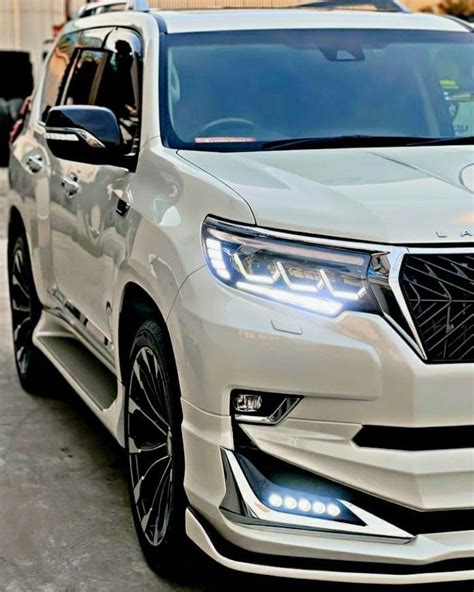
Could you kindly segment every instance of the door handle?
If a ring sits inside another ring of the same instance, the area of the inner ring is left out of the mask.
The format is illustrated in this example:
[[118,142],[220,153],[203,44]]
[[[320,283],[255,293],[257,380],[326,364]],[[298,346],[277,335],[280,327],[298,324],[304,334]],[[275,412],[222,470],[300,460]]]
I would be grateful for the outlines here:
[[33,154],[28,157],[26,161],[26,166],[30,172],[34,173],[38,173],[42,170],[44,166],[44,162],[43,157],[39,154]]
[[80,187],[77,175],[71,174],[63,179],[61,184],[64,190],[65,195],[70,199],[76,196],[79,191]]

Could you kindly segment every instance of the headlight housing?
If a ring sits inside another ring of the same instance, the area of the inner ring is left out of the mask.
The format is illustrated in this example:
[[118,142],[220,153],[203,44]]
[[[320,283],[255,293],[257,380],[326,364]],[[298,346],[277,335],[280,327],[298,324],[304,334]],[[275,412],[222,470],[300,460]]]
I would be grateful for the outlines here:
[[276,302],[328,316],[334,317],[346,310],[373,312],[378,309],[368,283],[368,272],[371,259],[371,253],[315,245],[301,241],[276,238],[264,234],[257,229],[223,222],[208,216],[203,225],[203,245],[209,269],[216,278],[225,284],[241,291]]

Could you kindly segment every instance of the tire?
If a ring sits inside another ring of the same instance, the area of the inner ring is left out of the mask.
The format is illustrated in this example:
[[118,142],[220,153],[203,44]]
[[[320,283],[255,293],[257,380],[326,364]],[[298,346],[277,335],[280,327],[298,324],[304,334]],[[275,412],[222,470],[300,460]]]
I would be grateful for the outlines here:
[[44,388],[51,385],[52,367],[44,356],[33,344],[33,332],[41,316],[42,308],[34,283],[30,256],[24,231],[10,237],[8,264],[10,304],[12,319],[13,349],[18,376],[23,389],[31,394],[40,394],[44,392]]
[[154,321],[146,321],[139,329],[134,340],[129,361],[129,382],[126,395],[125,414],[125,429],[128,479],[132,516],[139,541],[146,559],[153,570],[163,575],[177,573],[177,568],[182,568],[190,546],[186,536],[184,522],[186,503],[184,488],[184,455],[181,429],[182,413],[177,372],[169,340],[158,323]]

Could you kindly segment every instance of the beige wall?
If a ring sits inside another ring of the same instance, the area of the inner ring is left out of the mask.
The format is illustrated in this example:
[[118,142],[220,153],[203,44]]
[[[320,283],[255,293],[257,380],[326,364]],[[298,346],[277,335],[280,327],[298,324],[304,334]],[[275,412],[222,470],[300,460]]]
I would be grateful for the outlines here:
[[[196,8],[204,6],[209,7],[256,7],[254,6],[270,7],[287,6],[293,4],[303,4],[312,0],[149,0],[150,6],[154,7],[171,8]],[[442,0],[400,0],[408,7],[413,10],[417,10],[425,8],[428,6],[435,6]]]

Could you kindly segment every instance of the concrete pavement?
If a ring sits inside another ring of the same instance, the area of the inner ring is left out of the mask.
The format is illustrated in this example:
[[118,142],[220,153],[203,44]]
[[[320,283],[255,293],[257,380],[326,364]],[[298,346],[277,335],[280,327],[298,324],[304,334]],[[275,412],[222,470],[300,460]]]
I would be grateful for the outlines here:
[[[192,570],[184,569],[179,581],[159,579],[147,566],[143,559],[132,527],[123,468],[123,456],[118,446],[86,407],[66,386],[45,392],[43,396],[32,397],[23,392],[17,381],[11,350],[10,320],[7,303],[4,206],[5,202],[5,172],[0,169],[0,592],[230,592],[234,590],[256,591],[263,588],[275,592],[304,592],[367,591],[368,587],[344,587],[322,583],[279,580],[232,573],[213,566],[203,558]],[[448,590],[472,590],[472,586],[450,586],[423,586],[423,591]]]

